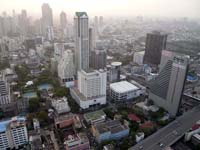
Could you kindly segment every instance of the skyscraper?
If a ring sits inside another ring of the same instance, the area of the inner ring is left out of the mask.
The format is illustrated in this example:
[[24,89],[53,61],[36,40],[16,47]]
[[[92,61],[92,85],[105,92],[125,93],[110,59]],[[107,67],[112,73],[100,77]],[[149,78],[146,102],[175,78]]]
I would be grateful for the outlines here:
[[106,57],[107,55],[106,50],[102,49],[98,49],[98,50],[91,51],[90,62],[90,64],[91,68],[95,69],[99,70],[97,69],[102,69],[106,68]]
[[88,20],[88,16],[86,12],[76,12],[74,19],[75,35],[75,59],[76,69],[79,70],[83,69],[84,70],[88,70],[89,68],[89,35]]
[[161,64],[160,63],[161,58],[162,50],[166,49],[167,36],[166,34],[162,34],[159,32],[155,31],[152,33],[148,33],[146,37],[145,53],[144,58],[144,64],[157,65]]
[[184,86],[184,84],[188,68],[189,60],[189,56],[175,53],[168,51],[164,50],[162,53],[161,63],[160,66],[159,75],[154,79],[150,81],[149,86],[149,99],[153,100],[154,103],[159,106],[162,107],[169,112],[172,116],[176,116],[176,115],[178,111]]
[[47,36],[45,35],[47,35],[46,32],[49,27],[53,27],[53,15],[52,10],[49,5],[50,4],[44,3],[42,6],[42,27],[43,35]]
[[66,13],[62,11],[60,14],[60,26],[63,31],[66,27],[67,25],[67,20]]

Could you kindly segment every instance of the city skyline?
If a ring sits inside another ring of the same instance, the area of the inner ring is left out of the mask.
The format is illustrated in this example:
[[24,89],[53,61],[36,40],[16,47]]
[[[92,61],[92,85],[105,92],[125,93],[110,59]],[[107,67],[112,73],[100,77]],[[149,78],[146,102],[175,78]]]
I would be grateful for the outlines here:
[[[59,15],[62,10],[68,14],[66,15],[73,17],[75,11],[85,11],[89,13],[87,14],[94,15],[99,15],[99,14],[107,16],[113,16],[117,17],[128,16],[126,17],[136,16],[161,17],[182,17],[195,18],[199,18],[199,12],[198,12],[200,5],[200,1],[196,0],[167,0],[133,0],[135,1],[127,0],[116,0],[118,1],[110,0],[109,1],[103,0],[99,1],[95,0],[87,0],[83,1],[77,0],[60,0],[56,1],[48,0],[35,1],[31,0],[28,1],[24,0],[20,0],[20,2],[16,0],[9,0],[1,2],[0,12],[6,11],[7,13],[11,15],[13,9],[17,12],[21,12],[21,9],[26,9],[29,15],[33,16],[37,18],[41,17],[41,7],[43,3],[48,3],[53,10],[54,17]],[[181,3],[181,8],[180,6]]]

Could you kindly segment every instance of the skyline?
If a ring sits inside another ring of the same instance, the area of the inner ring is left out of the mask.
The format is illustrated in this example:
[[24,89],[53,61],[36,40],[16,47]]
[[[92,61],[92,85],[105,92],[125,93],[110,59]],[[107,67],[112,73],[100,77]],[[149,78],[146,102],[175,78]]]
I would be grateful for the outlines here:
[[[128,17],[136,16],[159,17],[178,17],[199,18],[200,0],[116,0],[108,0],[110,1],[103,0],[99,1],[95,0],[84,0],[86,1],[78,0],[59,0],[55,1],[51,0],[20,0],[20,4],[18,0],[9,0],[1,2],[0,12],[6,11],[10,15],[14,9],[18,14],[23,9],[27,9],[28,16],[33,16],[37,18],[41,17],[41,7],[43,3],[48,3],[53,10],[54,17],[57,17],[63,10],[69,16],[74,16],[74,12],[79,11],[86,11],[91,16],[95,15],[99,15],[117,17],[127,16]],[[180,6],[181,3],[181,8]]]

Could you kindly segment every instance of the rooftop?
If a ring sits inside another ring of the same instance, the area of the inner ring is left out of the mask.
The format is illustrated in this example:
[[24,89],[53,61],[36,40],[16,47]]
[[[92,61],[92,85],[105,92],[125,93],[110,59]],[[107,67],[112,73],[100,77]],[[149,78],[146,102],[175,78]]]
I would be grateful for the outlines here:
[[76,12],[76,16],[80,17],[85,16],[87,16],[87,13],[85,12]]
[[118,93],[122,93],[138,90],[139,88],[138,87],[126,81],[121,81],[119,82],[118,82],[110,84],[110,88],[114,91]]
[[91,112],[84,114],[85,119],[88,120],[95,120],[101,118],[105,118],[106,114],[101,110],[96,111],[92,112]]
[[24,123],[26,119],[25,117],[21,117],[17,116],[17,117],[10,118],[9,120],[5,120],[0,122],[0,132],[5,132],[7,128],[7,126],[11,123],[15,121],[17,122],[21,122]]
[[123,64],[120,62],[112,62],[111,65],[114,66],[121,66]]
[[129,119],[136,122],[140,122],[141,120],[138,116],[132,113],[133,114],[129,114],[128,117]]

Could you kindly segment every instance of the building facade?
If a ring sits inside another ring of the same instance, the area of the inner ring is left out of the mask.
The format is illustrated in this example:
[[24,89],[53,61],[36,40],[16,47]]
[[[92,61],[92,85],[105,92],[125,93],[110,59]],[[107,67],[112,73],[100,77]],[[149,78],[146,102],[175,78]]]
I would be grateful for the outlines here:
[[144,94],[145,90],[138,87],[133,84],[126,81],[120,81],[122,82],[118,82],[110,84],[110,96],[112,100],[117,101],[123,101],[130,100],[139,96],[142,94]]
[[178,112],[179,107],[181,100],[183,90],[189,63],[189,56],[175,53],[168,51],[163,51],[162,53],[162,57],[159,71],[159,75],[153,79],[149,82],[149,99],[153,100],[155,104],[167,110],[172,116],[176,116]]
[[102,50],[97,50],[91,51],[90,62],[90,64],[91,68],[95,69],[99,70],[97,69],[102,69],[106,68],[106,62],[107,64],[106,57],[107,55],[106,50],[100,49]]
[[27,120],[23,117],[14,117],[10,119],[5,121],[1,121],[0,124],[0,148],[1,150],[5,150],[9,148],[17,148],[21,145],[26,144],[28,141],[28,135],[25,121]]
[[58,64],[58,76],[62,85],[66,86],[68,82],[69,83],[74,82],[75,71],[74,58],[73,60],[74,56],[74,55],[72,51],[70,50],[68,50],[64,52],[64,54]]
[[88,70],[89,68],[89,35],[88,20],[88,16],[86,12],[76,12],[74,19],[75,38],[75,59],[76,69],[79,70]]
[[47,31],[48,27],[53,27],[53,14],[52,10],[49,5],[50,4],[44,3],[42,6],[42,32],[45,37],[47,35]]
[[82,109],[86,109],[94,105],[101,105],[106,104],[106,83],[107,74],[105,70],[98,70],[100,71],[94,70],[86,72],[82,70],[83,71],[78,71],[78,88],[75,88],[71,89],[71,92],[72,96],[76,101]]
[[146,37],[146,40],[145,51],[143,63],[146,64],[155,65],[159,65],[160,63],[161,58],[162,50],[165,50],[166,48],[167,39],[167,35],[166,34],[162,34],[159,32],[155,31],[152,33],[148,33]]

